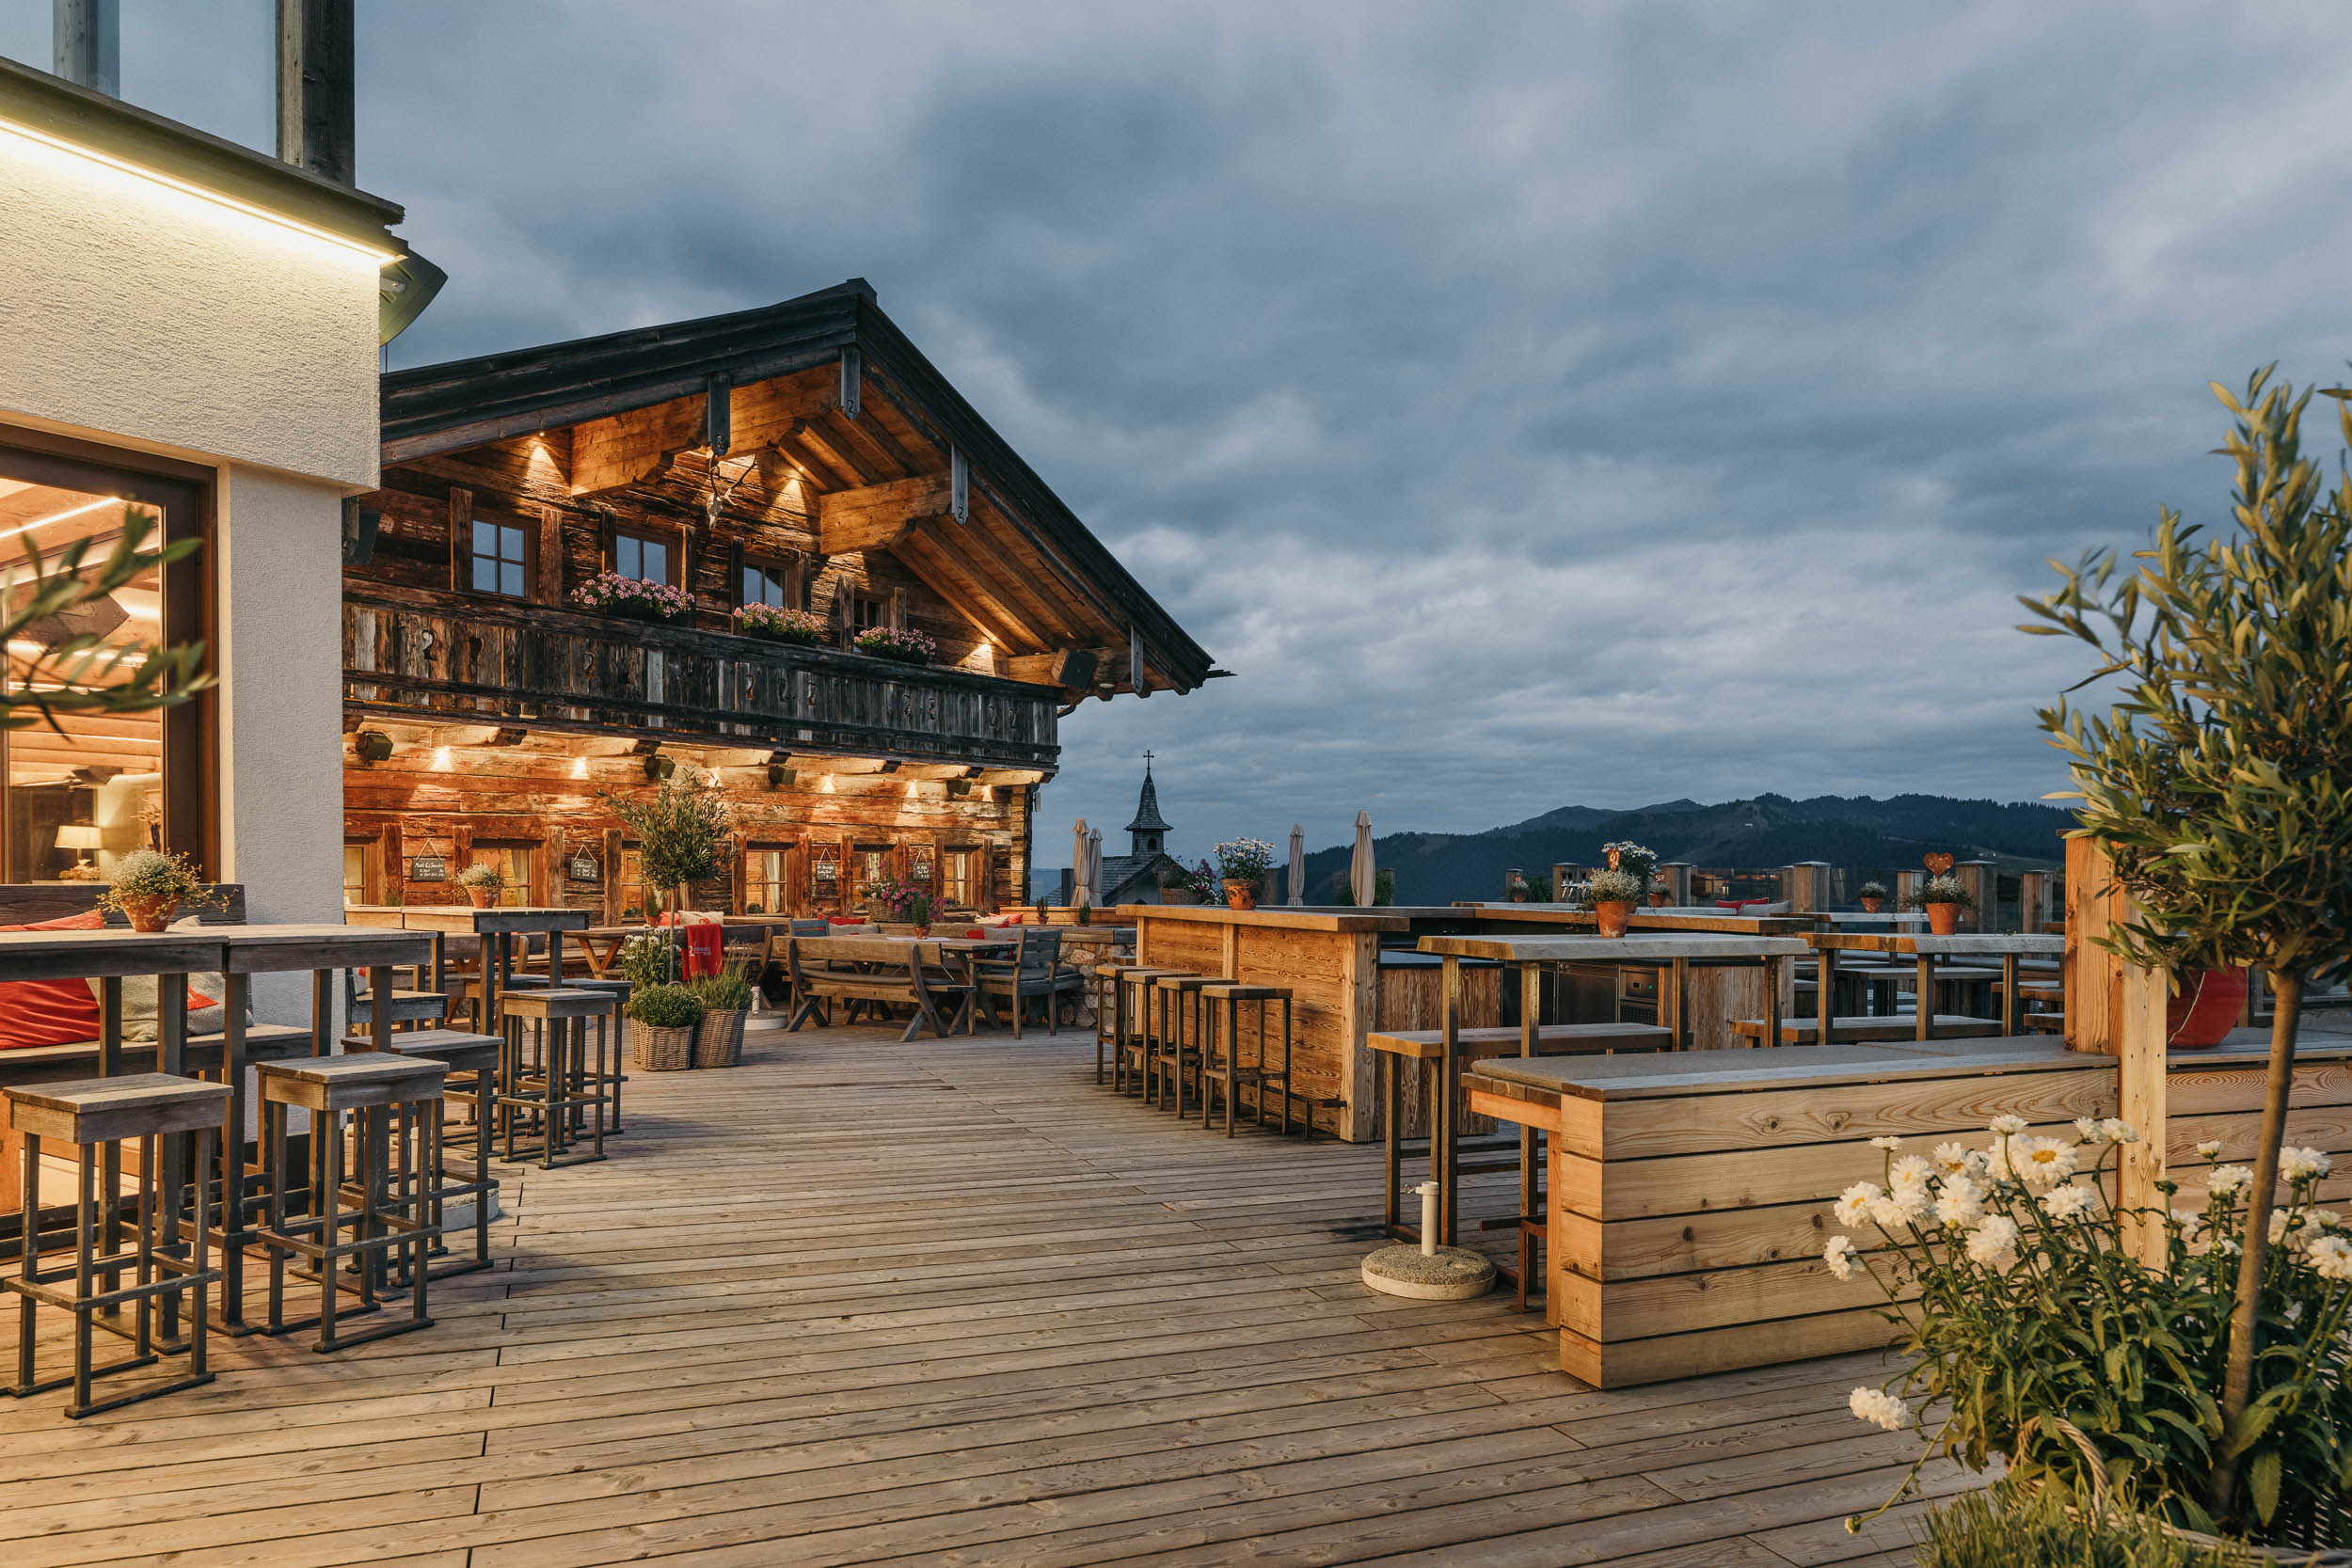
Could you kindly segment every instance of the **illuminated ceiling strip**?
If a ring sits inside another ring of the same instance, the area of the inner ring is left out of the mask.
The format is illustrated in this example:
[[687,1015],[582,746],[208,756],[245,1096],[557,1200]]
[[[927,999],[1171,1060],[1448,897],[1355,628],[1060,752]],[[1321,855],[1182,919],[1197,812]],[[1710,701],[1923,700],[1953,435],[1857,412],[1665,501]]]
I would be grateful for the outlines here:
[[0,119],[0,128],[26,139],[151,182],[367,257],[380,267],[401,259],[397,254],[181,179],[12,121]]
[[42,527],[86,514],[110,504],[119,504],[123,498],[106,497],[36,520],[0,531],[0,539],[6,539]]

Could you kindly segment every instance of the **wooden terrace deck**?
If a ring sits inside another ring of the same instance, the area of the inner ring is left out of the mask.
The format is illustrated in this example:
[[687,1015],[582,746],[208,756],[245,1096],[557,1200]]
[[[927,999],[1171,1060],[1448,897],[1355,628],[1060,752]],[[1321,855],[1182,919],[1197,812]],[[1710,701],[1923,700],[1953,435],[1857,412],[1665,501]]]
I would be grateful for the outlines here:
[[[1848,1389],[1881,1373],[1868,1355],[1599,1393],[1554,1370],[1555,1335],[1502,1295],[1466,1304],[1412,1304],[1369,1294],[1356,1278],[1378,1220],[1378,1148],[1212,1136],[1096,1089],[1085,1034],[919,1041],[867,1028],[751,1036],[741,1069],[635,1077],[628,1127],[607,1164],[550,1171],[505,1166],[510,1216],[498,1227],[501,1269],[436,1287],[436,1328],[327,1358],[290,1340],[218,1342],[215,1386],[72,1424],[53,1395],[0,1403],[0,1559],[14,1567],[128,1561],[503,1568],[654,1560],[669,1564],[1395,1562],[1744,1567],[1906,1561],[1915,1504],[1855,1538],[1839,1521],[1885,1498],[1916,1448],[1861,1426],[1844,1409]],[[1956,1491],[1969,1477],[1931,1466],[1930,1493]]]

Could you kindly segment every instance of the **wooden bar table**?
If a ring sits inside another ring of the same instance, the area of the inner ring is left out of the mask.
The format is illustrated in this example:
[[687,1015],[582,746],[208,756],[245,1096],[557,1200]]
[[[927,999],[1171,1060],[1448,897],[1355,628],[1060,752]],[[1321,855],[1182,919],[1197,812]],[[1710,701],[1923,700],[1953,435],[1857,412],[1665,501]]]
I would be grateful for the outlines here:
[[[2026,957],[2062,957],[2066,941],[2061,933],[1938,935],[1927,932],[1832,930],[1812,932],[1804,940],[1820,954],[1817,979],[1818,1044],[1835,1041],[1834,980],[1838,955],[1847,951],[1912,958],[1915,964],[1915,1040],[1924,1042],[1935,1038],[1935,965],[1940,958],[2000,958],[2001,1037],[2016,1036],[2022,1017],[2018,988],[2020,960]],[[1773,1018],[1766,1039],[1779,1041],[1778,1017]]]
[[469,905],[432,905],[428,906],[367,906],[346,911],[353,924],[478,936],[483,939],[483,1029],[490,1033],[499,1033],[499,995],[513,974],[513,943],[516,936],[545,935],[549,939],[550,979],[560,981],[563,968],[563,934],[591,929],[588,911],[556,907],[472,907]]
[[[1781,965],[1809,950],[1803,937],[1692,929],[1635,929],[1621,938],[1588,934],[1430,936],[1420,939],[1418,948],[1443,959],[1442,1048],[1430,1129],[1432,1177],[1439,1185],[1438,1245],[1457,1245],[1461,959],[1485,959],[1520,972],[1523,996],[1532,991],[1527,979],[1546,967],[1576,963],[1653,963],[1664,966],[1672,977],[1661,999],[1661,1022],[1673,1032],[1673,1050],[1689,1050],[1692,1033],[1689,1012],[1689,974],[1692,963],[1757,963],[1763,968],[1772,1038],[1779,1033]],[[1533,1056],[1536,1022],[1522,1006],[1522,1054]],[[1532,1183],[1532,1134],[1522,1134],[1522,1196]],[[1397,1069],[1393,1058],[1383,1058],[1382,1068],[1391,1089]],[[1383,1094],[1391,1126],[1398,1112],[1393,1092]]]

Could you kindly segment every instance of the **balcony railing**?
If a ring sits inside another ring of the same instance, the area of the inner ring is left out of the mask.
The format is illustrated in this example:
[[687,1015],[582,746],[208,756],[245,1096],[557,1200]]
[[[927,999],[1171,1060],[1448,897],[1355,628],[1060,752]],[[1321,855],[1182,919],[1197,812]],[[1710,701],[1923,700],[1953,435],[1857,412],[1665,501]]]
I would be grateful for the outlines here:
[[451,721],[497,721],[567,731],[661,735],[686,742],[874,755],[914,761],[1051,770],[1057,757],[1056,691],[950,669],[915,667],[829,648],[776,643],[725,633],[630,622],[548,607],[493,604],[446,593],[347,586],[342,610],[345,702],[368,713]]

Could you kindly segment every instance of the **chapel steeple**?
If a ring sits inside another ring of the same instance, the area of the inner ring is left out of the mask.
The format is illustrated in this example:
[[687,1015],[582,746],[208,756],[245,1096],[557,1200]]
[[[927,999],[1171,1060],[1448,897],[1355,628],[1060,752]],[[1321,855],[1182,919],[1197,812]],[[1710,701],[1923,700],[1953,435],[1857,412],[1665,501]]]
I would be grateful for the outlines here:
[[1161,817],[1157,802],[1155,786],[1151,770],[1152,752],[1144,752],[1147,766],[1136,816],[1127,826],[1131,838],[1131,855],[1139,857],[1164,854],[1165,835],[1171,826]]

